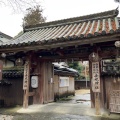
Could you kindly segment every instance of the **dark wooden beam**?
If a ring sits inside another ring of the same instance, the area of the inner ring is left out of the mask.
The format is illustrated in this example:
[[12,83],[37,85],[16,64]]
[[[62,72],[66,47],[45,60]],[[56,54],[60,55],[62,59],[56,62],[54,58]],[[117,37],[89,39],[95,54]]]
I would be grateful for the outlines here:
[[61,51],[57,51],[56,53],[61,56],[64,56],[64,53]]
[[[89,58],[90,53],[91,55],[91,51],[89,50],[84,52],[79,53],[75,53],[69,54],[71,53],[67,54],[64,54],[64,56],[60,55],[51,56],[47,56],[41,57],[41,59],[50,60],[52,61],[57,60],[59,63],[61,59],[61,62],[65,60],[66,58],[69,62],[73,57],[73,59],[80,60],[88,60]],[[104,50],[100,49],[98,52],[98,53],[100,57],[100,58],[105,59],[107,59],[112,58],[116,56],[117,52],[116,48],[113,49],[113,48],[109,50]]]
[[[79,60],[84,59],[85,60],[86,58],[87,60],[90,53],[77,53],[75,54],[67,54],[63,56],[48,56],[40,58],[42,59],[47,59],[45,60],[49,59],[53,60],[58,59],[64,60],[67,59],[78,58]],[[61,60],[61,62],[62,62],[62,61]]]
[[100,58],[105,59],[109,59],[115,57],[117,54],[117,49],[111,49],[113,50],[105,51],[100,51],[99,54]]

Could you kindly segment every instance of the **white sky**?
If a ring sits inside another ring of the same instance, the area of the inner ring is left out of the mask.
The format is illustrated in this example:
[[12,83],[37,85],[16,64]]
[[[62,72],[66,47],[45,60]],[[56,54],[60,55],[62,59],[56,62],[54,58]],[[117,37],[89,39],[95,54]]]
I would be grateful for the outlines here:
[[[43,16],[47,17],[47,21],[51,21],[63,19],[67,18],[74,17],[91,14],[99,12],[101,12],[114,9],[118,7],[119,4],[114,2],[114,0],[39,0],[44,10],[43,15]],[[24,15],[21,13],[22,14],[18,14],[12,13],[12,12],[11,8],[3,6],[0,6],[0,31],[13,37],[14,36],[18,34],[22,29],[21,24],[22,26],[22,19]]]

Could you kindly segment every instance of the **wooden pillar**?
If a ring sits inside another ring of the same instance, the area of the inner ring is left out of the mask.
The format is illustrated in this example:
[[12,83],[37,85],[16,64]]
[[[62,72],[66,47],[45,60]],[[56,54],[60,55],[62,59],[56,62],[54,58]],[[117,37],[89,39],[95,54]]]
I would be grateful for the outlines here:
[[[91,74],[90,72],[91,77],[90,75],[91,79],[91,86],[92,84],[91,89],[92,89],[91,92],[92,93],[91,96],[91,106],[92,108],[95,103],[96,115],[100,115],[100,65],[98,53],[93,52],[93,53],[89,55],[89,60],[91,61],[90,66],[91,70],[90,68]],[[93,98],[93,94],[94,92],[94,96]]]
[[29,91],[30,77],[30,61],[31,63],[30,57],[27,57],[27,58],[24,65],[24,75],[23,86],[24,94],[23,107],[26,108],[28,107],[29,97]]
[[2,80],[2,75],[3,65],[3,61],[0,60],[0,80]]
[[100,93],[94,93],[95,95],[95,103],[96,115],[100,115]]
[[44,87],[45,73],[45,66],[44,68],[45,64],[44,62],[39,60],[38,58],[37,60],[37,64],[35,72],[38,74],[38,88],[34,89],[35,95],[33,97],[33,104],[43,104],[44,100],[44,95],[43,90],[44,92]]
[[101,88],[100,86],[101,91],[100,96],[100,102],[102,103],[99,105],[103,108],[104,108],[105,102],[105,96],[104,83],[105,85],[104,80],[102,76],[100,79],[100,84]]
[[94,94],[92,90],[92,64],[89,60],[89,70],[90,82],[90,91],[91,103],[91,108],[95,108],[95,99]]

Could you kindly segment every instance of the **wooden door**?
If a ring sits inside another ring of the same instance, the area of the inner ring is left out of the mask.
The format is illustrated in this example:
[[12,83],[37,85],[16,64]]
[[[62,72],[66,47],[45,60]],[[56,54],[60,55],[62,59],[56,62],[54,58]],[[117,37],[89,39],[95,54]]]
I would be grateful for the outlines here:
[[45,69],[45,73],[44,86],[44,103],[46,103],[54,101],[54,86],[53,73],[54,75],[53,70],[53,66],[51,62],[45,62],[45,67],[44,65]]

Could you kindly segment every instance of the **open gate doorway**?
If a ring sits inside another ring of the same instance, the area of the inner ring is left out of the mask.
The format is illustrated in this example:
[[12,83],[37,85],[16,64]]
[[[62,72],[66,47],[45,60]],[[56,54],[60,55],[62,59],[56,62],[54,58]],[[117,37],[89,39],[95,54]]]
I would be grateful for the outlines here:
[[[54,90],[55,98],[54,98],[56,102],[65,103],[74,103],[87,102],[89,101],[90,103],[90,88],[89,71],[89,62],[87,61],[75,61],[73,58],[72,61],[73,62],[65,60],[65,62],[59,63],[54,63],[55,67],[54,68]],[[56,67],[59,66],[58,68]]]

